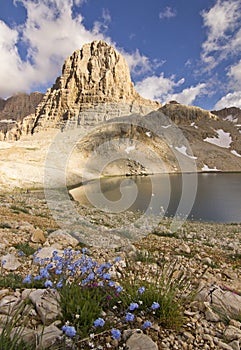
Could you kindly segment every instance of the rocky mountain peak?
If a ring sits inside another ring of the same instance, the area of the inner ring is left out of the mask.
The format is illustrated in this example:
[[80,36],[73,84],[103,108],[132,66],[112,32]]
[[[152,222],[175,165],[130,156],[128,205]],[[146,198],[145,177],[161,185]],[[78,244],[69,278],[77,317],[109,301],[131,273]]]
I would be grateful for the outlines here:
[[47,90],[43,100],[39,105],[36,111],[33,132],[46,128],[65,127],[70,125],[74,126],[79,125],[92,125],[119,116],[128,115],[132,113],[137,113],[144,114],[161,106],[158,102],[147,100],[143,98],[136,92],[131,79],[128,65],[124,57],[110,45],[103,41],[94,41],[91,43],[85,44],[82,49],[74,51],[72,55],[65,60],[62,70],[62,74],[57,79],[52,88]]

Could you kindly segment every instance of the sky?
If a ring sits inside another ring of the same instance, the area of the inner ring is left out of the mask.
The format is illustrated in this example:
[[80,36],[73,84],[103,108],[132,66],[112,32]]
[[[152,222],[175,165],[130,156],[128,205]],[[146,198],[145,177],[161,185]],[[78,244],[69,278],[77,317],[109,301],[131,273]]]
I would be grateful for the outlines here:
[[96,40],[104,40],[124,55],[129,65],[132,79],[137,91],[144,97],[165,103],[172,100],[210,110],[234,106],[241,108],[241,0],[93,0],[0,0],[0,97],[5,98],[19,92],[46,91],[61,73],[61,69],[65,59],[84,44]]

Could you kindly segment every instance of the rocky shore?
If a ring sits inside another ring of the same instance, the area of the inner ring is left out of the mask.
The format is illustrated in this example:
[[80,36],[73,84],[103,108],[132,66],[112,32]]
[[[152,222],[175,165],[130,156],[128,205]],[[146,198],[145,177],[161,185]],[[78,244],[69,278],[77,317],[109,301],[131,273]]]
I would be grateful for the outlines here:
[[[120,342],[110,339],[108,332],[104,332],[95,339],[90,338],[77,344],[68,346],[78,349],[127,349],[131,350],[142,349],[222,349],[239,350],[241,345],[241,224],[216,224],[187,221],[176,232],[170,231],[170,219],[164,219],[152,232],[146,232],[140,239],[130,242],[125,235],[114,237],[112,244],[105,247],[104,240],[98,248],[91,243],[88,248],[91,255],[98,261],[108,261],[119,255],[124,262],[128,261],[137,272],[142,271],[143,275],[152,277],[164,266],[175,266],[175,273],[183,272],[187,281],[186,294],[191,295],[183,305],[183,323],[180,328],[165,327],[156,321],[146,330],[140,330],[141,316],[130,326],[123,329],[123,338]],[[23,337],[25,342],[35,341],[36,349],[53,347],[63,335],[60,318],[61,311],[56,300],[56,291],[49,289],[31,289],[12,286],[12,277],[16,281],[21,280],[36,269],[32,254],[41,248],[39,253],[44,257],[51,256],[53,250],[62,251],[67,248],[78,249],[84,245],[77,239],[72,224],[70,229],[61,227],[56,223],[41,191],[1,194],[0,237],[1,282],[0,297],[0,326],[3,330],[4,324],[27,296],[30,300],[30,311],[27,318],[20,319],[13,332],[23,325],[25,326]],[[123,223],[127,224],[137,218],[135,213],[120,214],[108,214],[91,209],[78,206],[78,211],[95,226],[81,224],[81,229],[95,240],[98,235],[102,237],[107,230],[114,230]],[[124,265],[120,265],[120,269],[125,269]]]

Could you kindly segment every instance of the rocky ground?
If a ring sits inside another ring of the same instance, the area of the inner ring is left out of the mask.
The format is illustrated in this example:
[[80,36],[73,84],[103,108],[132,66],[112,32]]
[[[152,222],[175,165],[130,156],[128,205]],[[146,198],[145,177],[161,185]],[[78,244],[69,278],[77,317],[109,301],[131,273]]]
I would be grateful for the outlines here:
[[[99,247],[89,246],[90,253],[98,260],[110,260],[117,255],[132,262],[133,268],[147,276],[157,273],[161,265],[175,266],[175,271],[181,271],[186,275],[188,290],[192,296],[184,306],[184,322],[180,329],[165,328],[156,322],[150,329],[144,331],[138,331],[138,322],[143,321],[137,318],[134,329],[123,329],[124,335],[124,343],[115,342],[105,333],[100,335],[94,346],[90,345],[93,340],[89,339],[85,342],[79,343],[77,348],[88,349],[127,349],[127,345],[130,350],[143,349],[226,349],[240,350],[241,344],[241,224],[231,224],[227,225],[196,222],[186,222],[175,232],[170,231],[170,219],[163,219],[161,223],[151,232],[132,243],[128,242],[125,236],[119,236],[113,239],[112,246],[104,246],[105,239]],[[68,247],[76,248],[83,245],[71,235],[71,231],[58,225],[53,219],[42,192],[18,192],[1,195],[0,222],[0,259],[2,261],[1,274],[0,305],[0,322],[2,327],[8,316],[12,314],[18,304],[28,296],[31,301],[31,311],[27,320],[19,320],[18,328],[23,321],[27,330],[23,337],[28,340],[37,338],[41,334],[41,344],[36,344],[36,349],[53,345],[57,338],[61,337],[62,333],[58,316],[59,312],[54,292],[48,289],[30,290],[26,288],[18,288],[12,289],[10,285],[6,287],[7,275],[16,279],[23,278],[35,269],[31,254],[21,254],[22,249],[27,247],[32,252],[42,247],[41,254],[46,257],[56,249],[61,250]],[[124,222],[136,219],[135,214],[127,214],[109,215],[78,206],[78,210],[84,218],[88,218],[95,226],[81,224],[83,229],[90,235],[96,235],[97,227],[101,236],[109,229],[114,230]],[[43,332],[43,319],[45,323],[45,327]]]

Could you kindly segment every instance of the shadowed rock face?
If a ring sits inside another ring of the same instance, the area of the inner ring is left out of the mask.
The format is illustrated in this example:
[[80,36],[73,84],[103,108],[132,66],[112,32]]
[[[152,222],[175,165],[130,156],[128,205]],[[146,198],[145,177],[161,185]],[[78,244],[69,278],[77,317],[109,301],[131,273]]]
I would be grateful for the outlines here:
[[112,118],[133,113],[145,114],[162,106],[157,102],[147,100],[141,97],[135,90],[131,80],[128,66],[126,60],[113,47],[102,41],[96,41],[84,45],[81,50],[76,50],[71,56],[66,59],[62,69],[62,75],[58,77],[52,88],[47,90],[42,102],[39,105],[36,111],[33,132],[39,131],[44,128],[83,125],[94,125]]
[[[0,99],[0,140],[8,139],[9,140],[13,140],[18,139],[25,130],[26,123],[29,124],[29,116],[27,120],[24,120],[24,118],[29,115],[34,113],[36,107],[41,101],[44,95],[38,92],[34,92],[29,95],[24,93],[20,93],[6,99],[8,100]],[[28,127],[28,131],[30,130]]]
[[29,95],[24,93],[20,93],[8,98],[7,100],[0,99],[0,120],[7,119],[11,119],[17,121],[22,121],[22,119],[26,116],[35,112],[35,110],[36,106],[40,103],[43,97],[43,94],[38,92],[34,92]]

